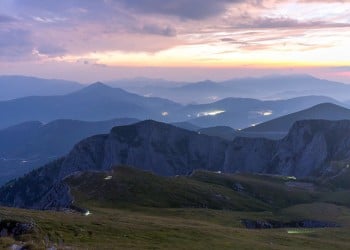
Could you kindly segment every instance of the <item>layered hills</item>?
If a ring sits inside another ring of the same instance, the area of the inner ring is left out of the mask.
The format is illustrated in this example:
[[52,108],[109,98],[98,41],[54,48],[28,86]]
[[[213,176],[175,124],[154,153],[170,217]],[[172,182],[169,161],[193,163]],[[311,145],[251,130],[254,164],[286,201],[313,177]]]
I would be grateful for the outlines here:
[[164,122],[188,122],[198,127],[227,126],[237,129],[241,129],[273,119],[290,113],[299,111],[321,103],[327,102],[342,105],[343,104],[334,99],[323,96],[304,96],[286,100],[279,100],[265,101],[248,98],[229,98],[205,104],[195,105],[184,105],[160,98],[156,97],[147,97],[131,93],[119,88],[113,88],[101,83],[96,83],[83,88],[81,86],[76,91],[48,96],[41,92],[37,92],[43,96],[32,96],[4,101],[0,101],[0,115],[2,118],[0,122],[0,129],[30,121],[38,121],[46,123],[59,119],[68,119],[90,121],[97,121],[108,120],[118,118],[151,119]]
[[349,99],[347,94],[349,91],[349,87],[347,84],[321,79],[308,75],[270,75],[262,77],[252,77],[232,79],[220,82],[216,82],[208,80],[191,83],[168,83],[162,84],[155,81],[142,81],[148,84],[138,84],[139,88],[134,85],[128,86],[121,83],[117,84],[131,91],[142,95],[159,96],[182,103],[206,103],[230,97],[238,97],[253,98],[265,100],[284,99],[288,99],[307,95],[310,96],[314,95],[319,96],[328,96],[339,100],[346,101]]

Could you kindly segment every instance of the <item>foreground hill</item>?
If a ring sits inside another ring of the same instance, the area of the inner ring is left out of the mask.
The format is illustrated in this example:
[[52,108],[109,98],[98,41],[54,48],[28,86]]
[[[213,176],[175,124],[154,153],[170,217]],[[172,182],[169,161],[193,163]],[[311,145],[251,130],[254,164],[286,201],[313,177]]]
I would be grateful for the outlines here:
[[252,127],[247,128],[243,130],[244,132],[267,133],[269,132],[274,133],[287,133],[292,126],[296,121],[305,120],[315,119],[334,120],[350,120],[350,109],[331,103],[323,103],[313,107],[297,112],[286,115],[257,125]]
[[300,121],[294,124],[289,133],[284,139],[278,141],[255,138],[236,138],[231,142],[216,137],[212,137],[185,130],[166,124],[150,121],[146,121],[128,126],[115,127],[110,134],[91,137],[77,144],[67,156],[35,171],[7,185],[0,190],[0,202],[4,205],[35,208],[52,208],[64,206],[71,200],[68,192],[69,188],[63,181],[66,177],[78,172],[93,171],[108,171],[113,165],[126,164],[161,175],[169,176],[190,174],[197,169],[203,169],[211,171],[221,171],[227,173],[239,172],[279,174],[289,176],[306,177],[335,176],[345,169],[350,158],[348,142],[350,133],[350,121],[333,121],[312,120],[310,121]]
[[67,94],[78,90],[83,88],[83,85],[76,82],[69,81],[63,80],[49,79],[45,79],[33,77],[19,76],[0,76],[0,90],[1,88],[0,96],[0,100],[8,100],[13,99],[30,96],[37,96],[60,95]]
[[[65,181],[69,186],[71,190],[71,194],[74,198],[76,206],[89,207],[91,201],[105,207],[116,208],[124,207],[130,205],[137,206],[167,208],[176,208],[185,207],[219,209],[261,211],[268,210],[272,206],[260,200],[249,196],[240,195],[238,191],[233,190],[231,186],[243,179],[249,182],[249,176],[229,176],[203,171],[194,172],[191,176],[163,177],[137,169],[123,166],[119,166],[107,172],[87,172],[69,177]],[[296,195],[296,199],[300,198],[299,203],[308,199],[300,193],[300,197]],[[211,185],[210,181],[218,181],[223,184]],[[100,187],[97,189],[91,189],[91,187]],[[287,202],[285,199],[280,202]],[[279,181],[276,177],[276,183]],[[269,183],[273,186],[273,182]]]
[[112,127],[131,124],[139,120],[126,118],[112,120],[96,122],[89,122],[73,120],[58,120],[45,124],[38,122],[28,122],[7,128],[0,131],[0,185],[9,180],[20,176],[38,166],[43,165],[68,153],[76,143],[85,138],[94,135],[108,133]]
[[0,102],[0,115],[2,118],[0,121],[0,129],[23,122],[36,120],[43,122],[49,122],[58,119],[69,119],[93,121],[97,121],[127,117],[139,119],[146,119],[150,117],[157,120],[164,120],[163,112],[170,112],[181,107],[181,105],[175,103],[161,98],[148,98],[129,93],[121,89],[113,88],[107,86],[101,83],[95,83],[83,89],[70,94],[59,96],[26,97],[9,101],[4,101]]
[[[349,249],[350,203],[337,197],[348,190],[333,190],[323,183],[300,180],[279,176],[240,174],[223,174],[204,171],[196,171],[190,176],[164,177],[130,167],[120,166],[105,172],[86,172],[70,176],[63,181],[69,186],[71,195],[74,199],[73,208],[83,213],[78,213],[71,210],[61,212],[25,210],[10,208],[0,208],[0,225],[4,236],[10,220],[13,224],[28,225],[35,227],[18,235],[10,235],[6,238],[0,237],[0,248],[9,248],[13,244],[29,246],[33,249],[46,249],[52,247],[60,249],[172,249],[271,249],[271,245],[276,249]],[[261,230],[254,230],[255,226]]]
[[[221,210],[258,212],[267,211],[274,211],[301,204],[307,204],[327,202],[349,207],[350,203],[349,199],[341,199],[338,195],[350,192],[349,187],[338,183],[334,183],[333,178],[329,179],[318,179],[310,180],[276,175],[254,174],[228,174],[199,170],[194,171],[190,176],[163,177],[153,173],[130,167],[118,166],[104,172],[89,171],[72,175],[63,181],[70,187],[70,194],[73,198],[73,206],[87,209],[96,206],[107,208],[144,207],[156,208],[204,208]],[[343,175],[349,177],[350,171],[346,170]],[[329,185],[329,180],[334,184]],[[289,220],[288,216],[284,221]]]

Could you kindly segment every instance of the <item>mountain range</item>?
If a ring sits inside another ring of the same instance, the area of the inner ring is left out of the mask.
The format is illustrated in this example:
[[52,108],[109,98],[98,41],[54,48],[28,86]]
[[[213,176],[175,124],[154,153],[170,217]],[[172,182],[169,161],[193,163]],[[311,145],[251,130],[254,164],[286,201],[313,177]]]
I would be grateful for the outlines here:
[[[0,176],[0,184],[18,177],[27,172],[62,156],[69,152],[74,145],[84,138],[98,134],[108,133],[115,126],[132,124],[139,120],[132,118],[120,118],[118,119],[96,122],[90,122],[74,120],[57,120],[44,124],[38,121],[27,122],[4,129],[0,130],[0,169],[2,170]],[[201,128],[188,122],[182,122],[172,123],[174,126],[206,135],[215,136],[230,141],[237,137],[277,139],[281,139],[286,136],[289,130],[294,123],[300,120],[318,119],[331,120],[339,120],[350,119],[350,110],[330,103],[324,103],[305,110],[284,116],[241,130],[237,130],[227,126],[218,126]],[[308,98],[298,98],[301,100]]]
[[350,100],[347,94],[350,89],[349,85],[337,82],[321,79],[308,75],[270,75],[268,76],[253,78],[240,78],[217,82],[207,80],[198,82],[183,84],[156,84],[143,85],[139,88],[135,86],[128,88],[128,86],[122,85],[125,89],[141,95],[154,96],[160,96],[177,102],[186,104],[207,103],[230,97],[241,97],[265,100],[288,99],[301,96],[313,95],[322,96],[328,96],[343,101]]
[[[116,88],[121,88],[127,91],[144,96],[165,98],[180,103],[185,104],[208,103],[230,97],[241,97],[265,100],[288,99],[301,96],[328,96],[335,99],[343,101],[350,101],[346,93],[349,91],[349,85],[341,83],[317,78],[307,75],[271,75],[257,78],[239,78],[218,82],[208,80],[197,82],[177,82],[160,79],[139,78],[131,79],[123,79],[106,82],[107,85]],[[71,81],[39,78],[23,76],[0,76],[0,86],[2,90],[0,94],[0,100],[7,100],[30,96],[37,96],[60,95],[68,94],[81,89],[87,85]]]
[[88,171],[107,171],[117,164],[130,165],[143,170],[151,171],[159,175],[171,176],[180,175],[188,175],[197,169],[230,173],[238,172],[275,174],[287,176],[306,177],[335,176],[347,168],[350,159],[348,142],[350,133],[350,121],[335,121],[311,120],[309,121],[299,121],[294,124],[286,137],[279,141],[257,138],[236,138],[231,142],[216,137],[212,137],[185,130],[166,124],[153,121],[145,121],[132,125],[115,127],[109,134],[90,137],[77,144],[68,155],[30,173],[14,182],[10,182],[0,190],[0,204],[9,206],[44,209],[55,208],[67,205],[71,200],[68,186],[62,181],[67,177],[73,174]]
[[295,98],[287,100],[267,101],[262,101],[254,99],[242,98],[227,98],[213,103],[198,105],[184,105],[160,98],[152,97],[146,97],[130,93],[118,88],[113,88],[101,83],[96,83],[74,92],[66,95],[25,97],[7,101],[0,101],[0,129],[15,125],[29,121],[38,121],[46,123],[58,119],[69,119],[91,121],[97,121],[128,117],[141,120],[150,119],[166,122],[188,122],[198,127],[229,126],[236,129],[240,129],[313,106],[320,103],[329,102],[344,105],[332,98],[320,96],[307,96]]

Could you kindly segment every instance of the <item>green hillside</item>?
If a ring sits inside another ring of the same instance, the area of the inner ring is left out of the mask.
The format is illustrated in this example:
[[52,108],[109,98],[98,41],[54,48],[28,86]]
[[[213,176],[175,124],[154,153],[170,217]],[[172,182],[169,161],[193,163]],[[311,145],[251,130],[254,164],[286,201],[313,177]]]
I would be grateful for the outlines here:
[[[8,219],[35,223],[35,231],[15,238],[0,238],[0,248],[6,249],[13,244],[29,244],[32,249],[43,249],[50,246],[55,246],[59,249],[253,249],[350,249],[350,209],[346,203],[342,204],[328,200],[331,194],[347,191],[331,185],[323,180],[312,182],[297,180],[291,177],[239,174],[228,175],[203,171],[198,171],[187,177],[161,177],[150,173],[127,167],[118,167],[109,172],[102,173],[92,172],[70,177],[66,180],[76,201],[74,205],[89,210],[89,215],[72,211],[38,211],[7,208],[0,208],[0,220]],[[314,220],[334,222],[340,226],[335,228],[290,229],[286,228],[261,230],[245,228],[242,223],[243,219],[266,221],[271,220],[288,222],[298,220]]]

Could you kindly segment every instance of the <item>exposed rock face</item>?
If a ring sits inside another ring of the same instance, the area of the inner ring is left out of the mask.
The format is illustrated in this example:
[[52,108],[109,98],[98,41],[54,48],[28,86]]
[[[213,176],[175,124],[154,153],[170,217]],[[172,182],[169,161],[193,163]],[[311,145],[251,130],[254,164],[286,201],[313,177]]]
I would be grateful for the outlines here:
[[92,170],[109,170],[112,166],[120,164],[136,166],[145,170],[149,170],[161,175],[165,175],[169,176],[190,174],[194,169],[204,169],[216,171],[221,170],[225,160],[225,151],[228,143],[218,138],[200,135],[196,133],[181,129],[168,125],[151,121],[147,121],[131,126],[127,126],[115,127],[108,136],[97,136],[89,138],[77,145],[66,158],[61,166],[60,175],[60,179],[77,171]]
[[35,228],[35,227],[34,223],[26,223],[13,220],[0,220],[0,237],[13,237],[15,238],[21,235],[31,233]]
[[226,152],[225,163],[223,167],[224,172],[230,172],[228,173],[239,172],[251,172],[260,173],[269,172],[270,168],[271,160],[276,150],[276,142],[271,140],[260,138],[242,138],[238,137],[227,147]]
[[305,176],[313,176],[322,174],[330,170],[332,160],[333,161],[341,161],[346,162],[350,160],[350,121],[340,121],[334,122],[322,120],[312,120],[308,121],[300,121],[295,123],[287,136],[276,144],[276,151],[272,159],[273,172],[284,175]]
[[316,120],[312,121],[302,121],[295,123],[288,136],[278,142],[266,139],[238,138],[231,142],[185,130],[169,125],[152,121],[146,121],[128,126],[115,127],[110,134],[91,137],[82,141],[65,157],[33,172],[22,178],[5,186],[0,189],[0,204],[9,206],[46,209],[55,209],[69,206],[73,200],[69,193],[69,188],[63,181],[67,176],[88,170],[101,171],[109,170],[113,166],[122,164],[131,165],[141,169],[152,171],[157,174],[169,176],[174,175],[186,175],[197,169],[204,169],[212,171],[265,173],[302,176],[308,176],[324,174],[330,170],[332,161],[350,161],[350,121],[339,121],[335,122]]

